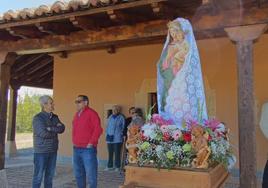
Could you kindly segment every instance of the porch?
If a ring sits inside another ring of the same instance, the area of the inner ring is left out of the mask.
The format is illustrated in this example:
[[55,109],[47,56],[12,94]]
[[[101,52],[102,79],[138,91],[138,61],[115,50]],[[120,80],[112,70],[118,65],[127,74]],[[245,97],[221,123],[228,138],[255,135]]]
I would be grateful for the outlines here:
[[[18,150],[18,156],[10,158],[6,162],[6,171],[8,182],[9,188],[27,188],[31,187],[31,183],[33,170],[32,159],[32,155],[30,150],[26,150],[22,151]],[[75,177],[74,179],[72,168],[70,164],[66,164],[59,160],[57,165],[56,174],[54,181],[54,188],[76,188]],[[104,172],[101,168],[99,171],[99,188],[118,188],[124,181],[124,175],[117,172]],[[223,188],[239,188],[239,177],[230,177],[225,187]],[[261,179],[258,179],[257,188],[261,188]]]
[[[237,94],[239,99],[233,101],[238,112],[232,111],[232,125],[235,130],[239,129],[239,137],[240,167],[240,182],[242,188],[256,187],[257,183],[256,176],[257,167],[256,146],[255,113],[253,65],[253,54],[254,42],[267,30],[267,1],[254,1],[246,0],[242,1],[188,0],[175,1],[171,0],[138,0],[136,1],[114,1],[110,4],[106,4],[101,1],[95,1],[97,5],[91,5],[92,1],[78,1],[81,3],[68,5],[57,3],[49,9],[42,7],[34,11],[24,10],[19,13],[9,12],[5,14],[0,24],[0,74],[1,78],[0,91],[0,172],[5,166],[5,137],[7,114],[8,88],[11,88],[10,113],[8,124],[8,140],[12,148],[15,143],[16,91],[22,85],[45,87],[51,88],[56,82],[58,93],[55,100],[60,102],[61,112],[60,116],[71,123],[69,110],[71,107],[69,103],[76,93],[84,90],[80,88],[66,95],[65,89],[70,87],[63,76],[72,75],[67,73],[72,73],[72,66],[77,67],[75,56],[82,57],[81,51],[105,50],[108,54],[116,54],[118,49],[124,49],[130,46],[145,46],[149,44],[162,44],[167,32],[166,25],[168,20],[178,17],[184,17],[189,19],[193,25],[197,40],[224,37],[236,44],[237,56],[237,68],[234,61],[228,61],[232,72],[236,67],[239,74],[230,76],[229,81],[234,81],[237,77],[237,83],[232,85],[232,97]],[[13,176],[20,180],[20,174],[11,175],[15,173],[20,173],[19,167],[7,167],[7,175],[11,184],[16,181],[9,178]],[[219,106],[225,114],[221,116],[229,118],[229,105],[225,108]],[[70,147],[61,149],[63,155],[70,155],[71,151]],[[54,74],[52,55],[57,61],[56,68],[59,74]],[[31,164],[25,170],[29,173],[25,180],[31,178]],[[99,114],[103,112],[103,103],[97,107]],[[152,72],[151,65],[147,61],[146,69]],[[68,135],[60,141],[68,144]],[[98,92],[108,92],[102,88],[99,88]],[[77,87],[76,83],[72,82],[71,88]],[[109,64],[112,58],[105,57]],[[234,184],[239,181],[235,179],[230,181]],[[108,81],[107,76],[101,80]],[[154,63],[152,56],[149,62]],[[79,81],[86,80],[81,76]],[[65,93],[64,100],[60,97]],[[95,57],[100,57],[96,51]],[[85,58],[82,67],[86,65]],[[15,158],[11,163],[20,159]],[[161,49],[157,45],[154,49]],[[99,69],[103,68],[98,63]],[[69,71],[64,68],[69,66]],[[24,158],[23,163],[28,159]],[[233,60],[236,56],[231,56]],[[114,59],[114,63],[119,62]],[[70,129],[66,131],[70,134]],[[56,81],[53,76],[57,77]],[[128,105],[132,104],[128,101]]]

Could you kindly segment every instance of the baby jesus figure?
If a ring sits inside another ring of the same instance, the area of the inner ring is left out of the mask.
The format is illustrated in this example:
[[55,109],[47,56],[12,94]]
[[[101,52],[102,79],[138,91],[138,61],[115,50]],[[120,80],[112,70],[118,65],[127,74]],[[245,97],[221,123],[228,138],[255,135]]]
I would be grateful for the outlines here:
[[161,106],[163,111],[166,102],[166,98],[170,87],[172,82],[182,67],[186,59],[187,55],[189,51],[189,46],[186,40],[185,39],[185,34],[181,27],[180,23],[176,21],[173,21],[168,24],[170,39],[170,43],[169,43],[166,51],[163,55],[162,63],[160,68],[160,72],[164,79],[164,89],[162,95],[162,102]]

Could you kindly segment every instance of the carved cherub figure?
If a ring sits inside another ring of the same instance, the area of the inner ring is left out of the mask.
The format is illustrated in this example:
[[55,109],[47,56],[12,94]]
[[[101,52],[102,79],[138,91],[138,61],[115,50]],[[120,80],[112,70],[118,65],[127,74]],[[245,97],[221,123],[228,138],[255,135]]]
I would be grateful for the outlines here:
[[137,145],[141,137],[140,136],[140,126],[138,125],[131,125],[128,129],[128,138],[126,142],[126,147],[128,150],[128,159],[129,163],[137,163],[138,150],[138,146]]
[[193,160],[192,165],[195,168],[208,168],[208,159],[211,153],[211,151],[209,147],[208,146],[208,142],[204,135],[204,131],[203,127],[198,125],[192,128],[192,139],[191,144],[193,149],[196,153],[196,158]]

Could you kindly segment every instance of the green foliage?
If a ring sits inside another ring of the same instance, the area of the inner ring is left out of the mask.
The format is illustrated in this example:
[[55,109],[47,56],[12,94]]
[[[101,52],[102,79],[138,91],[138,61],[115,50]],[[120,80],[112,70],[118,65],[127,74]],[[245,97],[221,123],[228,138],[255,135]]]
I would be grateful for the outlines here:
[[152,111],[156,105],[156,103],[148,109],[149,110],[145,112],[146,120],[146,121],[150,121],[152,116]]
[[35,114],[37,114],[39,111],[40,113],[39,97],[42,95],[30,95],[26,93],[24,97],[19,96],[18,99],[17,111],[16,124],[16,131],[21,133],[22,132],[32,132],[32,120]]

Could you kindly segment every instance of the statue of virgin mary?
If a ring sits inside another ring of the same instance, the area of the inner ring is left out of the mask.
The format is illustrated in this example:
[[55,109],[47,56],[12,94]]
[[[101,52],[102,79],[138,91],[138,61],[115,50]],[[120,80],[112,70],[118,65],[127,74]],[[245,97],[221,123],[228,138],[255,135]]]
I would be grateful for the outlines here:
[[163,118],[171,120],[181,128],[183,122],[189,120],[200,120],[207,119],[207,113],[204,89],[199,55],[191,24],[187,19],[179,18],[168,23],[168,35],[159,61],[157,65],[157,70],[158,74],[157,79],[158,107],[159,113]]

